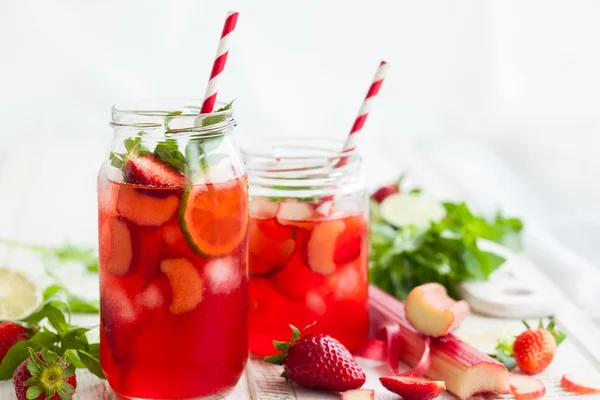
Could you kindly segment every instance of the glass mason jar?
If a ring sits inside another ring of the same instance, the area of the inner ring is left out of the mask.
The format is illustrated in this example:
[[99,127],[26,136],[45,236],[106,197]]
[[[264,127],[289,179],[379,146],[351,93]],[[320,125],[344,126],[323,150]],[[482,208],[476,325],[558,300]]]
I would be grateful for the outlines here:
[[108,382],[119,395],[129,398],[156,399],[212,398],[230,390],[237,383],[247,360],[247,255],[248,183],[242,162],[230,135],[236,125],[231,108],[209,114],[199,115],[201,100],[174,99],[170,100],[148,100],[116,105],[112,109],[113,140],[98,178],[99,236],[101,320],[100,361]]
[[[343,146],[342,141],[324,139],[286,139],[261,142],[244,148],[242,153],[248,169],[250,185],[249,260],[249,297],[250,301],[249,344],[251,352],[261,355],[274,355],[273,340],[288,340],[291,334],[288,324],[301,328],[315,321],[313,332],[321,332],[334,336],[352,351],[364,343],[368,333],[368,250],[367,241],[368,219],[368,198],[365,181],[362,176],[360,158],[356,152],[339,153]],[[340,167],[333,167],[343,156],[346,162]]]

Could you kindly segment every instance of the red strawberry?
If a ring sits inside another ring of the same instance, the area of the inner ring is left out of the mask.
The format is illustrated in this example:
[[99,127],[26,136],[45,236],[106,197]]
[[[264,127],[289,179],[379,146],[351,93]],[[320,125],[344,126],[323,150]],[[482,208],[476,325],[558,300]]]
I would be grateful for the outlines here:
[[300,331],[290,324],[293,334],[290,342],[273,341],[274,347],[282,352],[278,354],[264,359],[268,362],[284,366],[284,376],[302,386],[310,388],[337,391],[343,391],[360,388],[366,381],[365,374],[353,358],[350,352],[338,340],[323,334],[309,334],[301,337]]
[[31,356],[20,364],[14,372],[13,379],[17,400],[41,400],[45,399],[54,400],[70,400],[77,386],[77,384],[74,366],[70,366],[56,354],[45,349],[36,353],[30,348],[29,351]]
[[161,161],[155,156],[151,154],[140,156],[133,156],[128,158],[125,165],[125,174],[128,182],[136,184],[155,186],[181,186],[185,184],[186,180],[184,176]]
[[554,330],[554,321],[552,320],[547,327],[544,327],[541,321],[537,329],[531,329],[525,321],[524,323],[528,329],[519,335],[516,339],[513,346],[513,354],[516,362],[520,370],[528,374],[535,374],[544,370],[553,360],[558,344],[564,340],[564,333]]
[[430,400],[438,396],[445,390],[445,383],[442,381],[433,381],[423,377],[405,376],[394,376],[390,377],[381,377],[380,381],[385,388],[401,396],[407,400]]
[[384,199],[393,194],[401,192],[398,184],[390,184],[392,185],[388,185],[381,187],[371,195],[371,199],[378,203],[381,203]]
[[18,342],[28,339],[28,335],[30,332],[30,330],[14,322],[7,321],[0,324],[0,364],[7,353],[12,346]]

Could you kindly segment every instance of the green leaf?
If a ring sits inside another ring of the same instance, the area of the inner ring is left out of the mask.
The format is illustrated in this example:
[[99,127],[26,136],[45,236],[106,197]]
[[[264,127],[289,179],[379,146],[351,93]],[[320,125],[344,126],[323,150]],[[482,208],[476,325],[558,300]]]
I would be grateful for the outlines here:
[[174,139],[167,139],[163,141],[158,143],[155,148],[154,153],[159,159],[172,168],[178,171],[184,173],[186,166],[186,159],[184,155],[179,151],[179,142]]
[[290,345],[290,343],[289,342],[285,342],[279,341],[274,340],[273,343],[274,348],[283,352],[285,352],[289,349]]
[[29,387],[29,388],[26,392],[26,398],[32,400],[33,400],[40,396],[44,391],[43,387],[40,385],[34,385],[36,386]]
[[66,382],[62,382],[56,389],[56,391],[59,395],[62,400],[70,400],[75,392],[75,390],[73,386]]
[[89,371],[101,379],[106,379],[100,366],[99,357],[99,351],[98,344],[93,344],[95,345],[90,345],[89,351],[79,350],[78,353],[80,359]]
[[269,357],[266,357],[262,360],[265,361],[265,362],[277,365],[283,365],[283,363],[285,359],[285,354],[283,353],[279,353]]
[[38,310],[33,313],[28,317],[24,321],[30,324],[36,324],[45,319],[47,319],[51,327],[53,327],[58,334],[61,335],[68,329],[70,317],[70,312],[67,299],[67,293],[63,290],[55,292],[44,301]]
[[63,291],[66,293],[66,299],[71,313],[87,313],[94,314],[99,312],[99,301],[95,300],[88,300],[81,297],[77,295],[70,293],[64,285],[58,284],[54,284],[47,287],[44,292],[44,300],[50,297],[56,293]]
[[12,346],[0,363],[0,380],[5,380],[11,378],[16,368],[31,355],[28,350],[28,347],[35,351],[39,351],[44,347],[51,349],[55,348],[55,344],[59,339],[57,335],[49,331],[43,330],[35,334],[28,340],[19,342]]
[[289,326],[292,331],[292,337],[291,341],[292,343],[298,340],[299,339],[301,334],[300,330],[293,325],[290,324]]
[[76,350],[72,349],[67,349],[64,354],[66,359],[68,359],[68,363],[76,368],[83,369],[81,368],[85,369],[86,367],[80,359],[78,355]]
[[[205,118],[200,122],[203,127],[219,123],[224,121],[227,117],[227,115],[219,115],[215,116],[209,116]],[[221,108],[220,108],[215,112],[220,112],[228,110],[232,108],[234,100],[233,100],[225,106]]]
[[56,364],[58,360],[58,355],[55,353],[50,351],[46,348],[42,348],[42,357],[43,359],[46,363],[48,367],[53,367],[51,366],[57,365]]

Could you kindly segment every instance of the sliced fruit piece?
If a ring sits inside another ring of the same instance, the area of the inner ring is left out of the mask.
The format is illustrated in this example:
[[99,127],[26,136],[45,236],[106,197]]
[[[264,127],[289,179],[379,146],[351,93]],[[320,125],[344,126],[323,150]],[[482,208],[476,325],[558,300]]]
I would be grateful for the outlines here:
[[124,186],[120,188],[117,203],[117,212],[122,216],[138,225],[145,226],[160,226],[166,222],[173,216],[179,205],[179,199],[174,196],[169,196],[163,198],[145,195],[134,187],[126,187]]
[[438,337],[443,336],[456,328],[469,313],[469,306],[467,302],[463,301],[456,301],[448,296],[445,287],[437,283],[429,283],[418,286],[411,290],[405,301],[404,306],[407,320],[419,331],[424,334],[433,337]]
[[380,208],[381,217],[388,223],[397,227],[412,225],[419,227],[427,227],[431,221],[439,220],[445,216],[446,212],[442,205],[438,202],[418,194],[402,193],[397,193],[389,196],[381,203]]
[[113,218],[109,221],[110,239],[110,246],[109,255],[106,264],[106,271],[111,274],[117,276],[123,276],[129,273],[132,264],[133,254],[132,240],[130,231],[126,221],[118,218]]
[[409,376],[393,376],[389,377],[380,377],[379,380],[385,388],[401,396],[407,400],[430,400],[440,395],[445,389],[445,383],[442,381],[434,381],[426,378]]
[[174,170],[152,154],[146,154],[148,155],[128,157],[125,166],[125,175],[128,183],[155,186],[181,186],[185,185],[186,181],[185,177],[179,172]]
[[324,284],[325,276],[321,274],[312,272],[310,268],[303,264],[298,257],[294,257],[285,268],[275,273],[272,278],[275,286],[285,295],[291,299],[304,301],[308,292],[313,289],[318,289]]
[[565,390],[576,393],[583,394],[600,394],[600,381],[592,382],[590,378],[578,376],[568,373],[563,375],[561,379],[561,385]]
[[0,321],[9,320],[18,320],[27,316],[37,309],[42,301],[42,293],[41,289],[31,277],[25,273],[18,270],[0,267]]
[[[452,333],[442,337],[431,339],[430,348],[430,366],[426,374],[429,378],[445,382],[447,390],[461,398],[465,399],[480,393],[493,392],[504,394],[509,392],[508,370],[502,364],[457,338]],[[369,291],[369,308],[371,320],[371,328],[377,330],[393,322],[400,326],[400,339],[402,351],[400,358],[411,366],[415,366],[421,359],[427,338],[416,330],[406,319],[403,304],[394,297],[371,285]]]
[[336,238],[335,245],[334,262],[339,265],[351,262],[358,258],[361,253],[362,249],[366,244],[366,240],[368,229],[366,218],[362,216],[344,217],[345,230]]
[[246,270],[240,265],[240,261],[232,257],[225,257],[212,260],[204,267],[204,274],[211,293],[222,294],[226,294],[238,289],[241,283],[242,270]]
[[341,400],[375,400],[375,393],[373,389],[355,389],[341,393]]
[[173,314],[182,314],[194,310],[203,299],[203,281],[196,267],[188,260],[184,258],[178,258],[176,259],[169,259],[162,261],[160,267],[162,272],[168,277],[172,295],[172,300],[168,310]]
[[275,218],[277,214],[279,207],[279,203],[270,200],[269,198],[261,196],[252,196],[249,202],[249,216],[252,218],[262,219],[266,219]]
[[529,376],[519,375],[514,375],[514,374],[509,377],[510,383],[510,389],[514,396],[516,400],[524,400],[535,399],[543,397],[546,393],[546,389],[543,383],[538,379]]
[[314,209],[310,204],[291,199],[287,199],[279,204],[279,208],[277,214],[277,221],[283,225],[296,225],[299,223],[310,221],[315,218],[315,213]]
[[336,264],[334,258],[336,251],[336,242],[338,238],[345,229],[345,223],[341,220],[331,220],[321,222],[315,225],[307,242],[307,262],[312,271],[324,275],[332,274],[336,268]]
[[321,216],[329,216],[332,214],[333,208],[333,201],[329,200],[330,201],[325,201],[317,206],[315,208],[315,212]]
[[294,237],[293,227],[280,225],[273,219],[263,220],[251,218],[248,227],[250,261],[249,266],[249,272],[253,275],[260,275],[267,274],[280,269],[284,267],[293,255],[296,244]]
[[247,232],[248,212],[247,183],[238,179],[224,183],[201,185],[189,187],[184,192],[179,210],[179,224],[189,245],[200,255],[215,257],[225,255],[236,249],[246,237]]

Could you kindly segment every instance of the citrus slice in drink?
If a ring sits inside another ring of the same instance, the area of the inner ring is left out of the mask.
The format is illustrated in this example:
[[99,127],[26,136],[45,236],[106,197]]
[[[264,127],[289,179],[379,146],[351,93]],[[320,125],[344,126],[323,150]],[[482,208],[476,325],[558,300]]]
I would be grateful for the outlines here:
[[240,245],[246,235],[248,215],[248,206],[247,185],[245,180],[238,179],[230,182],[191,186],[185,189],[181,202],[179,212],[179,224],[188,244],[200,255],[212,257],[227,255]]
[[3,267],[0,267],[0,320],[19,320],[29,315],[38,308],[42,301],[42,293],[41,289],[35,282],[35,281],[26,274],[20,271]]

